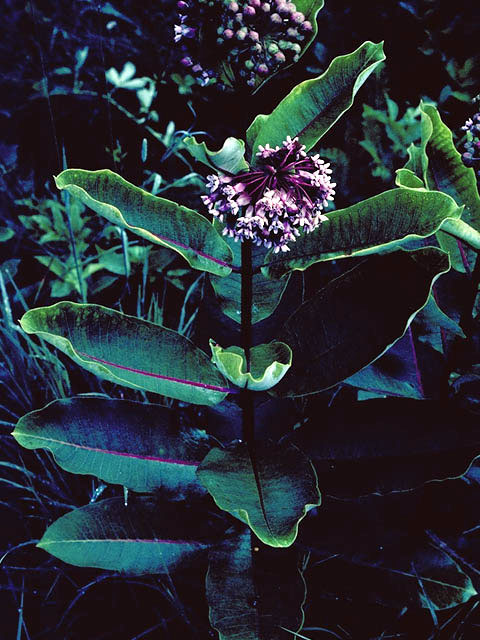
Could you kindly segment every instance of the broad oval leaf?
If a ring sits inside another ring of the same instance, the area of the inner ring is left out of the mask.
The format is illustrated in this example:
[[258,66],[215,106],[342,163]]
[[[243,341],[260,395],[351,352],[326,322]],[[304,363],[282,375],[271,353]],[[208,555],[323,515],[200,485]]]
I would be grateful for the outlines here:
[[262,272],[269,278],[279,278],[293,270],[304,270],[316,262],[375,253],[393,251],[399,248],[399,244],[412,239],[428,237],[436,232],[450,220],[456,221],[461,215],[462,211],[451,197],[443,193],[404,188],[387,191],[342,210],[336,210],[328,214],[328,220],[312,233],[302,235],[290,246],[290,251],[275,254],[271,251],[267,254]]
[[344,499],[350,499],[369,494],[383,494],[395,491],[412,490],[427,482],[462,476],[469,468],[473,459],[480,455],[480,427],[477,416],[462,410],[452,403],[435,401],[389,398],[368,400],[340,405],[326,410],[320,418],[312,413],[305,424],[294,431],[289,440],[302,449],[307,451],[316,469],[320,485],[325,494]]
[[299,553],[293,549],[289,550],[259,547],[252,537],[252,533],[248,530],[227,539],[219,546],[211,549],[209,553],[209,567],[206,580],[206,591],[211,625],[219,632],[219,640],[291,640],[292,634],[301,630],[303,623],[303,605],[306,595],[306,586],[303,578]]
[[65,562],[82,567],[93,567],[122,572],[135,575],[169,573],[185,563],[190,562],[209,547],[208,543],[189,539],[189,525],[177,507],[167,504],[160,504],[149,498],[135,497],[126,507],[122,498],[114,498],[87,505],[66,514],[49,526],[37,546]]
[[325,72],[317,78],[305,81],[296,86],[278,105],[270,115],[258,115],[247,131],[247,145],[252,152],[252,159],[254,159],[259,146],[269,144],[273,147],[281,145],[287,136],[299,137],[301,143],[306,145],[308,151],[351,106],[355,95],[371,73],[385,58],[383,51],[383,43],[376,44],[367,41],[352,53],[335,58]]
[[205,354],[188,339],[174,331],[152,323],[97,305],[61,302],[54,305],[30,310],[21,319],[21,326],[28,334],[35,334],[57,347],[84,368],[101,377],[115,383],[136,389],[141,389],[192,403],[210,405],[220,403],[230,391],[224,379]]
[[258,441],[251,449],[243,442],[236,442],[224,449],[213,448],[202,462],[197,471],[198,477],[220,508],[227,511],[247,524],[262,542],[273,547],[289,547],[294,541],[298,532],[299,523],[310,509],[320,504],[321,500],[314,469],[308,458],[293,445],[282,445]]
[[119,484],[138,492],[149,492],[161,488],[179,493],[199,487],[196,477],[196,469],[211,447],[209,438],[203,430],[180,427],[173,411],[167,407],[124,400],[89,397],[75,397],[54,401],[42,409],[28,413],[20,419],[12,434],[19,444],[29,449],[44,448],[50,450],[59,466],[68,471],[79,474],[92,474],[109,483]]
[[226,139],[221,149],[214,152],[209,150],[205,142],[198,143],[194,136],[183,139],[183,143],[190,154],[198,161],[217,171],[221,171],[230,174],[236,174],[242,171],[248,171],[249,167],[244,157],[245,153],[245,144],[242,140],[232,137]]
[[56,186],[60,189],[65,189],[89,207],[112,223],[122,227],[154,243],[168,247],[182,255],[193,268],[224,276],[231,272],[232,255],[228,246],[206,218],[194,211],[169,200],[155,196],[128,182],[110,170],[89,171],[78,169],[66,169],[55,178]]
[[226,378],[239,387],[245,388],[256,391],[262,391],[272,388],[281,380],[291,366],[292,358],[292,353],[287,344],[276,342],[254,346],[250,351],[250,370],[247,372],[245,352],[241,347],[232,346],[225,349],[210,339],[210,345],[212,352],[212,360]]
[[369,258],[330,282],[311,299],[305,302],[287,321],[277,338],[287,343],[293,351],[293,364],[285,377],[270,393],[277,395],[298,396],[313,393],[332,387],[365,367],[380,356],[403,335],[414,316],[427,302],[433,282],[450,268],[448,258],[443,251],[430,247],[409,252],[401,251],[379,257]]

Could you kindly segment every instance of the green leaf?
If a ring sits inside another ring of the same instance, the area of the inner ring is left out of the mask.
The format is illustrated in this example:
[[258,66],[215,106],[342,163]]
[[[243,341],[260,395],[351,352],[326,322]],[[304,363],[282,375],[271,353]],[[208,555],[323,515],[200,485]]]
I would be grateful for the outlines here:
[[123,498],[114,498],[91,504],[68,513],[49,526],[37,546],[65,562],[82,567],[92,567],[123,572],[132,575],[169,573],[184,563],[192,560],[208,547],[209,544],[185,539],[190,525],[181,521],[181,511],[169,504],[161,505],[150,499],[135,497],[125,506]]
[[442,226],[441,231],[442,233],[446,233],[455,237],[464,242],[477,251],[480,251],[480,234],[477,230],[467,223],[459,219],[453,220],[446,220]]
[[310,509],[320,504],[321,500],[315,472],[309,459],[296,447],[289,445],[281,445],[268,442],[256,442],[254,450],[250,450],[246,443],[237,440],[226,449],[213,448],[202,462],[197,471],[198,477],[220,508],[227,511],[247,524],[262,542],[273,547],[289,547],[297,536],[299,523]]
[[255,544],[250,531],[247,531],[227,539],[219,546],[209,551],[209,567],[206,580],[206,592],[210,613],[210,623],[218,631],[220,640],[291,640],[293,633],[300,631],[303,624],[303,608],[306,592],[298,551],[291,550],[257,547],[258,551],[254,551]]
[[417,176],[413,171],[404,167],[396,170],[396,175],[395,184],[400,187],[415,189],[424,189],[425,187],[422,179]]
[[[252,324],[256,323],[267,318],[274,312],[281,300],[289,281],[289,277],[279,280],[273,280],[264,277],[258,268],[263,264],[267,251],[264,247],[252,246],[252,264],[254,273],[252,279]],[[223,313],[238,323],[241,323],[241,275],[240,271],[241,259],[241,245],[230,238],[226,238],[227,243],[230,247],[234,256],[233,265],[238,268],[226,277],[220,277],[210,274],[210,280]],[[216,227],[220,226],[217,222]]]
[[380,356],[403,335],[415,315],[427,302],[433,282],[449,269],[448,257],[442,250],[431,247],[409,252],[402,251],[366,260],[330,282],[311,299],[305,302],[287,321],[277,339],[288,343],[293,352],[293,364],[287,374],[271,393],[290,396],[306,395],[332,387],[365,367]]
[[209,340],[212,353],[212,360],[225,377],[239,387],[246,388],[257,391],[263,391],[271,388],[281,380],[291,366],[292,358],[292,353],[288,345],[280,342],[273,342],[256,346],[250,349],[250,371],[247,370],[245,353],[243,349],[237,346],[232,346],[224,349],[213,340]]
[[293,432],[288,440],[308,453],[317,471],[320,486],[325,494],[343,499],[351,499],[370,494],[384,494],[394,491],[412,490],[427,482],[444,480],[465,474],[472,462],[480,453],[480,429],[477,416],[461,409],[453,403],[425,400],[415,400],[400,398],[386,398],[344,403],[324,411],[321,417],[312,413],[304,424]]
[[336,210],[328,215],[328,220],[312,233],[300,236],[288,252],[275,254],[271,251],[267,254],[262,272],[268,277],[277,279],[292,270],[304,270],[314,263],[333,259],[393,251],[399,248],[399,244],[415,238],[422,238],[430,236],[452,219],[453,223],[461,215],[461,211],[452,198],[445,194],[423,190],[402,188],[387,191],[342,210]]
[[424,177],[428,161],[426,156],[424,147],[416,145],[412,142],[407,149],[407,153],[409,158],[404,167],[412,172],[422,181],[422,185],[425,186]]
[[207,355],[186,338],[176,332],[158,325],[97,305],[86,305],[60,301],[56,305],[29,310],[21,319],[21,326],[29,334],[35,334],[57,347],[84,368],[104,379],[135,389],[141,389],[192,403],[211,405],[222,401],[228,392],[225,380],[209,360]]
[[402,361],[396,354],[394,355],[390,350],[371,364],[344,380],[345,383],[365,392],[377,396],[390,396],[406,398],[423,399],[423,396],[417,384],[410,380],[408,376],[403,375],[402,366]]
[[198,161],[217,171],[221,171],[230,174],[236,174],[250,169],[244,157],[245,153],[245,144],[242,140],[232,137],[227,138],[219,151],[213,152],[209,150],[205,142],[198,143],[194,136],[183,139],[183,143],[187,151]]
[[248,148],[252,151],[253,160],[259,146],[269,144],[273,147],[281,145],[287,136],[297,137],[310,150],[316,143],[351,106],[355,95],[371,73],[385,58],[382,43],[377,44],[367,41],[351,54],[340,56],[334,59],[327,70],[319,77],[300,83],[283,99],[270,115],[259,115],[248,129],[246,136]]
[[168,247],[183,256],[192,267],[222,276],[228,275],[231,271],[232,254],[229,248],[207,219],[194,211],[166,199],[155,196],[133,185],[109,170],[89,171],[78,169],[67,169],[55,178],[58,189],[65,189],[89,207],[112,223],[126,229],[154,243]]
[[[452,133],[442,121],[437,110],[433,105],[421,104],[422,122],[422,141],[419,147],[411,145],[408,150],[409,158],[405,168],[412,170],[424,183],[429,189],[442,191],[452,196],[459,206],[465,206],[462,220],[480,232],[480,203],[474,170],[464,166],[459,153],[454,146]],[[437,234],[437,239],[441,248],[448,252],[454,269],[464,273],[472,268],[477,254],[468,248],[464,249],[459,242],[459,238],[467,242],[474,242],[474,248],[478,245],[479,238],[471,232],[465,233],[468,229],[463,228],[458,235],[455,229],[450,229],[454,236],[448,235],[441,229]]]
[[78,397],[54,401],[41,410],[31,412],[21,418],[12,434],[19,444],[29,449],[45,448],[51,451],[60,467],[68,471],[79,474],[92,474],[109,483],[119,484],[138,492],[150,492],[161,487],[174,491],[197,486],[196,467],[210,449],[209,439],[205,432],[198,429],[180,427],[171,409],[157,405],[121,400],[92,397]]
[[480,232],[480,201],[474,169],[466,167],[462,162],[461,155],[455,148],[451,131],[442,121],[435,106],[423,103],[421,107],[424,118],[422,136],[422,141],[428,161],[428,166],[425,177],[428,188],[437,190],[448,194],[456,201],[459,206],[465,205],[463,220],[476,230]]
[[0,227],[0,242],[5,242],[12,238],[15,235],[14,230],[8,227]]
[[445,340],[447,339],[447,335],[454,337],[465,339],[466,337],[459,324],[440,309],[433,295],[431,293],[427,305],[416,315],[415,322],[416,334],[419,340],[429,344],[435,349],[443,354],[445,350],[442,337],[442,333]]

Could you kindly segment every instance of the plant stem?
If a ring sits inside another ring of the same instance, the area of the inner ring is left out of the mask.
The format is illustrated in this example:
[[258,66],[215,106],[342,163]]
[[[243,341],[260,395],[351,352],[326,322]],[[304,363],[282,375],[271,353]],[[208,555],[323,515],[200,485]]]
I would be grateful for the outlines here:
[[[250,371],[250,352],[252,345],[252,245],[251,241],[243,241],[241,249],[241,330],[242,347],[245,353],[247,371]],[[248,445],[252,445],[254,440],[254,416],[253,393],[245,388],[242,393],[242,435],[243,439]]]

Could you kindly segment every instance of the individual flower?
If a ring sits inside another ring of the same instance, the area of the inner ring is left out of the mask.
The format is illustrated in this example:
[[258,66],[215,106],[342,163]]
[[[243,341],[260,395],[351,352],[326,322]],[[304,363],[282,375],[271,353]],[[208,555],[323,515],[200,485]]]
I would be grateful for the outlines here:
[[466,132],[466,141],[464,145],[465,152],[462,155],[462,160],[467,167],[471,167],[478,168],[476,172],[480,178],[480,111],[466,121],[465,125],[461,128]]
[[334,198],[336,184],[331,181],[329,164],[324,162],[319,155],[307,155],[305,146],[295,138],[288,137],[281,145],[273,148],[269,145],[259,146],[257,165],[249,171],[234,176],[226,175],[209,175],[206,184],[209,194],[201,197],[210,213],[226,225],[223,234],[238,240],[251,240],[257,245],[273,248],[275,252],[289,250],[288,244],[295,241],[302,231],[309,234],[328,218],[323,211]]
[[[283,0],[188,0],[179,0],[177,4],[178,18],[174,27],[174,40],[178,45],[182,65],[203,85],[216,82],[221,86],[232,85],[236,79],[254,88],[258,76],[265,77],[279,70],[283,65],[298,61],[303,44],[313,31],[312,25],[296,7],[294,3]],[[223,68],[221,75],[216,71]]]

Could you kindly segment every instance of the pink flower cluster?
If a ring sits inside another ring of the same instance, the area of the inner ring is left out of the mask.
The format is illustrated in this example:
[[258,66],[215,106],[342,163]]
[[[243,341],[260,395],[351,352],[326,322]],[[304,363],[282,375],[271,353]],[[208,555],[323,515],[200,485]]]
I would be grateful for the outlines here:
[[208,212],[226,224],[223,234],[238,240],[251,240],[257,245],[273,248],[274,252],[290,250],[288,244],[296,240],[302,230],[308,234],[328,219],[323,212],[335,195],[335,183],[331,182],[329,165],[317,155],[308,156],[304,147],[296,138],[287,137],[281,147],[259,146],[257,165],[249,171],[234,176],[224,175],[211,175],[206,179],[209,194],[201,197],[208,208]]

